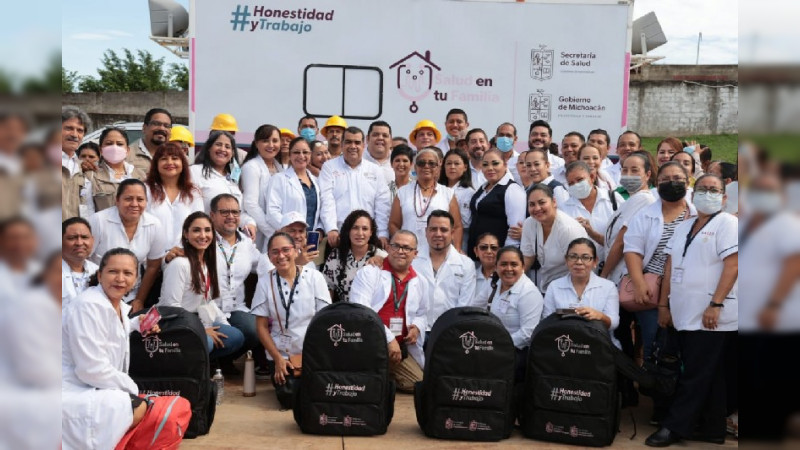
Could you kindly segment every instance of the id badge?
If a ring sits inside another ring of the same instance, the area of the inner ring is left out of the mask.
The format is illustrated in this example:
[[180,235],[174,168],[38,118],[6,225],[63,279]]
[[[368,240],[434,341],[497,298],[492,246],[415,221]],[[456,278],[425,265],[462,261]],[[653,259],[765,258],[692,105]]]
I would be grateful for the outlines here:
[[289,353],[289,351],[291,343],[291,336],[290,336],[286,334],[280,334],[278,337],[278,349],[286,352]]
[[389,327],[394,336],[402,336],[403,321],[403,317],[391,317],[390,320]]
[[496,306],[497,306],[496,311],[500,314],[505,314],[507,311],[509,307],[510,303],[507,299],[499,299]]
[[425,217],[421,218],[417,218],[416,223],[416,227],[418,232],[420,236],[425,236],[425,234],[427,226],[427,219],[428,218]]
[[676,267],[672,269],[671,278],[671,283],[677,284],[681,284],[683,280],[684,270],[684,268],[680,267]]

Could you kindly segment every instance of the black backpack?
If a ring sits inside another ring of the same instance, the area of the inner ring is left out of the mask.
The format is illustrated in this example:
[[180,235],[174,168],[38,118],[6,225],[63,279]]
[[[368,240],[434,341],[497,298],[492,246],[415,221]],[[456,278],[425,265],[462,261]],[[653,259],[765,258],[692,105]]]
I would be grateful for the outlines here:
[[318,311],[309,324],[304,338],[302,372],[294,403],[294,419],[304,433],[330,435],[346,435],[351,436],[384,434],[393,417],[395,392],[395,383],[389,378],[389,358],[384,325],[377,313],[365,306],[347,302],[337,302]]
[[[159,323],[160,333],[144,337],[136,330],[131,333],[130,342],[131,352],[129,374],[139,387],[140,393],[150,395],[178,395],[187,399],[191,405],[192,417],[185,434],[185,438],[191,438],[208,433],[215,416],[216,404],[216,385],[210,380],[209,356],[205,330],[198,316],[179,307],[157,306],[161,318]],[[145,309],[134,315],[143,314]]]
[[514,394],[515,348],[509,333],[497,317],[481,308],[469,307],[457,307],[447,311],[439,317],[432,327],[426,349],[426,358],[423,381],[416,384],[415,392],[415,406],[418,425],[428,437],[479,441],[496,441],[510,437],[513,428],[515,416],[513,408]]
[[611,444],[615,437],[619,421],[620,400],[617,388],[617,361],[620,351],[613,346],[607,330],[600,321],[590,321],[580,318],[563,318],[555,313],[539,322],[533,333],[526,370],[526,378],[521,400],[520,423],[523,434],[527,437],[546,441],[585,446],[606,446]]

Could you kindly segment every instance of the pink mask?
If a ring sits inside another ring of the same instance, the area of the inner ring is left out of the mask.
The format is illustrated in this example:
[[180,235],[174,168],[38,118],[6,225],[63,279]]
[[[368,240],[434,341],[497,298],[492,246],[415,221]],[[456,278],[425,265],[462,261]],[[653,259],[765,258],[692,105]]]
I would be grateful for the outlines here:
[[104,160],[111,164],[117,164],[125,160],[127,153],[127,148],[115,145],[110,145],[102,148],[101,152]]

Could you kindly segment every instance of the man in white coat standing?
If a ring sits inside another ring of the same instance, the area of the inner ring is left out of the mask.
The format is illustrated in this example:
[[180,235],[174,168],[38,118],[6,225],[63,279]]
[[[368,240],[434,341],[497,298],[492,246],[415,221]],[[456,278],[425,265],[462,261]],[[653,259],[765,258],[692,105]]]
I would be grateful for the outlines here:
[[368,265],[358,271],[351,287],[350,301],[370,307],[378,313],[384,325],[390,360],[390,372],[396,382],[399,392],[414,393],[414,383],[422,380],[424,363],[423,345],[425,337],[422,333],[426,328],[428,286],[424,279],[417,275],[411,264],[417,253],[417,238],[411,231],[399,230],[392,238],[389,248],[389,256],[384,260],[382,268]]

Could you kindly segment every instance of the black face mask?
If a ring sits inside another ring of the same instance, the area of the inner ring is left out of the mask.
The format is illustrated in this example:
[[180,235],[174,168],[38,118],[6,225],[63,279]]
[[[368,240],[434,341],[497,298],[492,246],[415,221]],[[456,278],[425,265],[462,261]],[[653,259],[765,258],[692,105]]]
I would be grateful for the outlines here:
[[673,202],[677,201],[685,197],[687,190],[685,182],[670,181],[666,181],[658,184],[658,194],[664,201]]

